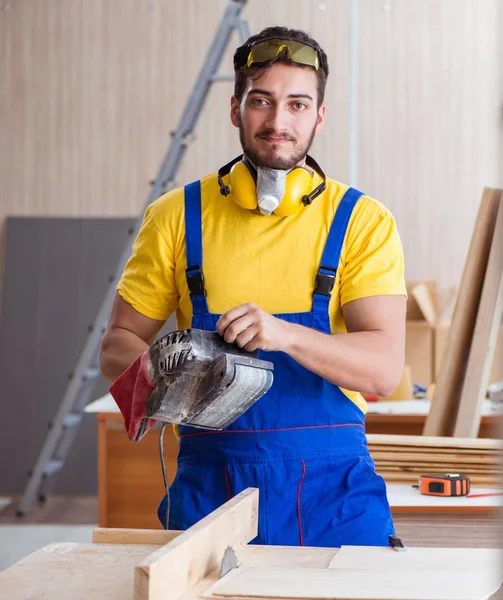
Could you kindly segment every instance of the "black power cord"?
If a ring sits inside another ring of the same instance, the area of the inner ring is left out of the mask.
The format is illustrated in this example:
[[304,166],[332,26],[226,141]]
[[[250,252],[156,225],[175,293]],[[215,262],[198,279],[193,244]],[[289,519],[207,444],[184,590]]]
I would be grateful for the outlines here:
[[169,526],[170,504],[170,498],[169,485],[166,468],[164,456],[163,443],[163,438],[165,430],[168,424],[164,423],[161,428],[159,442],[159,449],[162,472],[165,489],[166,501],[165,519],[166,525],[167,530]]

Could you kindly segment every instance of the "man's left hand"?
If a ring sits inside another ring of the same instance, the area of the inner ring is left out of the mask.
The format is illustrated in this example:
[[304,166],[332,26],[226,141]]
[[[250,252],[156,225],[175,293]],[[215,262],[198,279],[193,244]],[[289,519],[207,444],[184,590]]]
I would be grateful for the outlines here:
[[234,343],[247,351],[254,351],[258,349],[266,351],[285,351],[287,347],[290,333],[290,324],[271,315],[252,303],[248,303],[232,309],[222,315],[217,323],[217,332],[229,343]]

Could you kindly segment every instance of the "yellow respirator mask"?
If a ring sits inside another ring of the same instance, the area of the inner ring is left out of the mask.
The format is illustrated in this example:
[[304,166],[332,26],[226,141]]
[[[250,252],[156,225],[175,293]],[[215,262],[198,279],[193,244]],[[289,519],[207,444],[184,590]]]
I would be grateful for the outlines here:
[[[318,173],[324,179],[316,188],[312,189],[313,179],[311,171],[304,167],[295,167],[287,172],[268,169],[257,169],[241,154],[218,171],[218,182],[220,186],[220,193],[224,196],[231,195],[234,201],[244,209],[253,210],[259,210],[265,215],[273,213],[281,217],[290,216],[300,211],[303,207],[311,204],[313,200],[326,189],[326,176],[315,160],[311,156],[306,156],[306,165]],[[282,197],[278,199],[271,195],[267,195],[267,186],[283,190]],[[222,178],[229,174],[228,185],[224,183]],[[259,188],[266,191],[258,198]]]

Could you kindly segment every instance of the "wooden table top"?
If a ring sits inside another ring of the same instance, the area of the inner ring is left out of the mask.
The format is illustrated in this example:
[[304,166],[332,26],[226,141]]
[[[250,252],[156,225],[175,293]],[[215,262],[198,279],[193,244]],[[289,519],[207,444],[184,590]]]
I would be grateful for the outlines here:
[[[49,598],[53,600],[130,600],[137,597],[134,591],[134,579],[135,567],[161,546],[157,545],[55,543],[47,546],[23,559],[0,573],[0,600],[20,600]],[[286,573],[296,572],[300,569],[326,569],[332,571],[331,562],[340,550],[335,548],[288,547],[248,545],[238,548],[239,564],[246,567],[273,568],[283,568]],[[399,565],[409,557],[397,552],[396,559],[397,566],[396,577],[402,579],[401,587],[415,594],[408,577],[415,575],[422,581],[423,576],[429,581],[432,576],[448,577],[443,566],[435,570],[424,571],[425,575],[415,571],[403,572]],[[474,554],[480,552],[485,556],[498,551],[485,550],[443,549],[427,548],[428,556],[439,553],[439,564],[451,569],[459,552],[464,553],[464,563],[467,558],[466,553]],[[219,578],[218,570],[209,574],[180,596],[180,600],[199,600]],[[372,565],[362,558],[361,569],[338,570],[347,579],[353,577],[361,585],[362,577],[368,571],[367,579],[373,574]],[[475,577],[473,573],[458,571],[453,568],[449,575],[454,585],[464,572],[464,586]],[[496,583],[501,581],[500,574],[491,574]],[[387,581],[392,574],[388,572],[382,574]],[[479,597],[471,589],[470,598]],[[370,549],[361,548],[362,556]],[[412,554],[414,548],[405,554]],[[417,558],[411,562],[417,563]]]
[[[0,573],[0,600],[22,600],[44,598],[55,600],[131,600],[133,593],[134,567],[153,552],[158,549],[159,545],[133,545],[67,543],[51,544],[28,556]],[[333,548],[310,548],[259,546],[246,546],[239,555],[249,557],[246,562],[251,566],[277,566],[327,568],[339,549]],[[194,588],[184,599],[198,598],[200,593],[216,580],[218,576],[215,572]]]

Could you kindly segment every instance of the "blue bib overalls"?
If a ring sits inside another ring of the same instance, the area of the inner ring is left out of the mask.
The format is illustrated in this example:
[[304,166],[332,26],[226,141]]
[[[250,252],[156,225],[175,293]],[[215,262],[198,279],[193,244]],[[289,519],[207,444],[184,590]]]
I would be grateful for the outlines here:
[[[274,362],[274,381],[271,389],[244,414],[225,430],[215,432],[184,426],[179,426],[180,440],[177,474],[170,490],[171,505],[169,528],[179,530],[187,528],[248,487],[259,488],[259,534],[253,543],[283,545],[301,545],[335,547],[343,545],[389,545],[388,536],[394,533],[384,480],[376,474],[367,446],[363,412],[338,387],[303,367],[284,352],[259,352],[260,358]],[[362,192],[349,188],[339,206],[327,239],[313,295],[313,303],[311,312],[280,314],[276,317],[330,334],[329,304],[342,246],[352,211]],[[202,234],[200,181],[185,187],[185,220],[189,287],[197,291],[190,279],[202,272]],[[193,316],[191,327],[215,331],[219,315],[209,313],[205,293],[192,294]],[[165,502],[165,498],[159,508],[159,517],[164,527]]]

